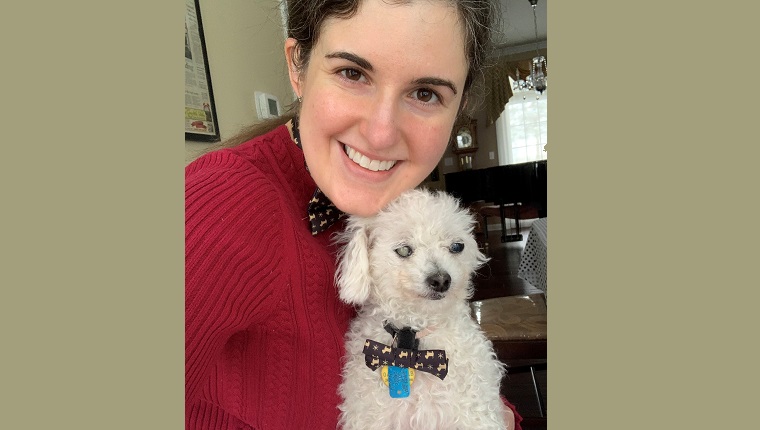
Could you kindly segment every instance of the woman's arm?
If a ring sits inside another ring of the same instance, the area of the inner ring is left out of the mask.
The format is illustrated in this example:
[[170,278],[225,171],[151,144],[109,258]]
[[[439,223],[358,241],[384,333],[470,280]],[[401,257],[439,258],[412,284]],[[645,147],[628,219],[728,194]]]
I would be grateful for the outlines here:
[[233,334],[263,319],[273,307],[282,291],[269,287],[282,280],[279,264],[281,260],[273,243],[277,243],[279,202],[273,188],[267,179],[249,163],[228,152],[217,154],[211,154],[186,168],[185,188],[185,256],[186,390],[186,401],[191,401],[198,394],[215,358],[219,356],[225,344]]
[[506,407],[505,412],[506,414],[507,430],[522,430],[520,423],[522,420],[522,418],[517,411],[515,406],[510,403],[506,398],[502,397],[502,401],[503,401]]

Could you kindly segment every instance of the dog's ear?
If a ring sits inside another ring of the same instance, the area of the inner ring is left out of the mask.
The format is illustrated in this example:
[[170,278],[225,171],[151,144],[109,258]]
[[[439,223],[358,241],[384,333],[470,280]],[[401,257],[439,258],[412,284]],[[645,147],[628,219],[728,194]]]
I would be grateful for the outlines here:
[[338,239],[345,244],[338,253],[338,265],[335,276],[336,283],[338,287],[340,299],[349,304],[363,305],[369,298],[370,287],[369,234],[368,223],[357,217],[350,217],[346,229]]
[[490,257],[487,256],[480,251],[477,247],[477,243],[475,243],[476,255],[476,261],[475,266],[472,270],[476,270],[480,268],[484,265],[489,261],[490,261]]

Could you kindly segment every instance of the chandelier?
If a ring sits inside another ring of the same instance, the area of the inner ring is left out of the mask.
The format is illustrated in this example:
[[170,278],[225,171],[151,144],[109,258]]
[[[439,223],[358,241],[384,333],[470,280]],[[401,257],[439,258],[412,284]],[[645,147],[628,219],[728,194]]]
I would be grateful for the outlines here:
[[545,57],[539,53],[539,45],[537,27],[536,7],[538,0],[529,0],[533,10],[534,22],[534,27],[536,43],[536,56],[531,61],[530,73],[525,80],[520,78],[519,69],[516,72],[516,79],[514,80],[513,91],[535,90],[540,96],[547,88],[547,62]]

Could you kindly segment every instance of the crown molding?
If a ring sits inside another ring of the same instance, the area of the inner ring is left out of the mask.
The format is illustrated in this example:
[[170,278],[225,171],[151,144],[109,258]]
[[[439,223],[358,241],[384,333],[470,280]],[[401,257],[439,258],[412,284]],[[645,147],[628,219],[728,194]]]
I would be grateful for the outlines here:
[[502,44],[496,45],[492,53],[492,57],[499,57],[512,56],[528,52],[535,52],[537,48],[540,50],[547,50],[547,42],[548,41],[544,40],[537,43],[533,42],[529,43],[520,45],[510,46],[506,44]]

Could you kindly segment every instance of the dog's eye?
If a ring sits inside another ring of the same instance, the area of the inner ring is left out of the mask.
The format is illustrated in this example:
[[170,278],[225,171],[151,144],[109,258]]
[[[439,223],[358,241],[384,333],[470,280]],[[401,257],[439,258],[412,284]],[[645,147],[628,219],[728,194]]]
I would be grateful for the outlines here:
[[408,257],[412,255],[413,251],[411,247],[407,245],[404,245],[394,250],[400,257],[404,258]]
[[460,242],[455,242],[450,245],[449,250],[452,253],[458,253],[462,252],[464,248],[464,244]]

